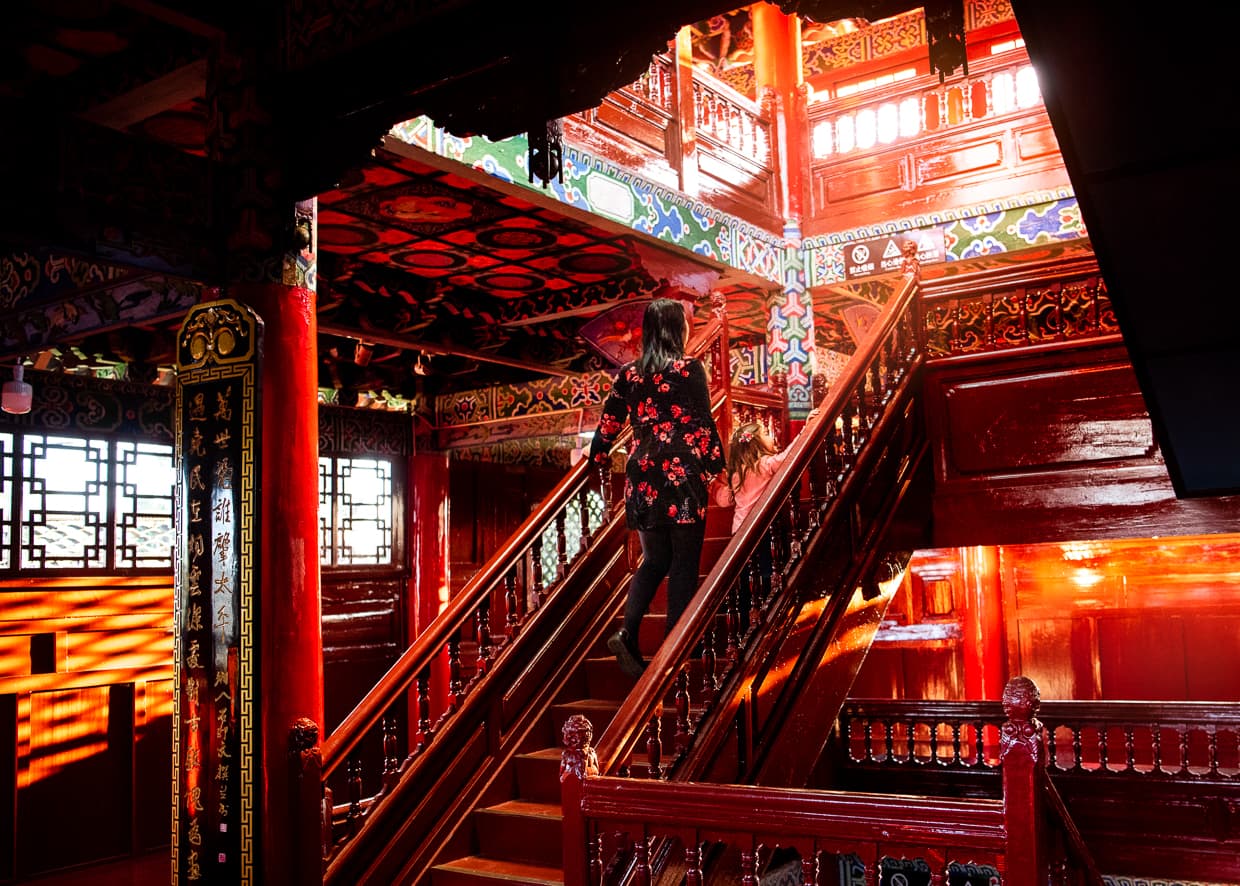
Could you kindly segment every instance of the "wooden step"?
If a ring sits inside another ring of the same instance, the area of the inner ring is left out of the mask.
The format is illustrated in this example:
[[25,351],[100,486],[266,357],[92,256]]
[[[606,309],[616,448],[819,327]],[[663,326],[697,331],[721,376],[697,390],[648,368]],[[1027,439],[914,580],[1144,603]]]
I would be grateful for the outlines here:
[[583,714],[593,726],[594,739],[599,738],[621,705],[618,700],[587,698],[574,700],[553,705],[550,711],[557,740],[564,723],[572,714]]
[[560,800],[559,767],[562,751],[554,746],[518,755],[514,758],[518,796],[522,799],[533,801],[558,804]]
[[475,828],[481,855],[488,858],[500,858],[526,864],[549,866],[558,866],[562,858],[562,819],[560,803],[546,803],[523,800],[511,800],[474,811]]
[[528,864],[476,856],[467,856],[434,866],[431,871],[431,886],[524,886],[563,886],[562,867]]

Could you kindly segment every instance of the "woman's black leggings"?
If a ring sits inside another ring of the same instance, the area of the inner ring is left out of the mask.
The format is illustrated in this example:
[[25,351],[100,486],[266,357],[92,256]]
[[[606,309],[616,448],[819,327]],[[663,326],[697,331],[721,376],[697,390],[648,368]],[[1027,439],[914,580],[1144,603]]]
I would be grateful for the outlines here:
[[634,574],[629,588],[624,615],[624,626],[631,638],[636,642],[641,621],[663,579],[667,578],[667,603],[666,630],[668,634],[695,595],[699,579],[700,559],[705,533],[705,523],[681,524],[657,530],[638,530],[642,551],[642,562]]

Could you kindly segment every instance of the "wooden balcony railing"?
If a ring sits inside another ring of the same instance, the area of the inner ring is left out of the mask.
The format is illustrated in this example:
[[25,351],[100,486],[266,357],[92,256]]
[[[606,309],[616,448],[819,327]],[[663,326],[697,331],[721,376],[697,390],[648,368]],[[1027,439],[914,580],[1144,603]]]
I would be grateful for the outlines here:
[[953,799],[646,780],[599,776],[584,716],[566,724],[561,780],[565,841],[564,886],[599,886],[626,881],[649,885],[658,869],[650,846],[661,846],[668,865],[683,869],[687,883],[698,884],[717,878],[751,884],[790,864],[789,879],[805,884],[834,881],[828,875],[846,871],[870,882],[981,883],[1001,881],[1009,886],[1103,883],[1098,871],[1046,775],[1045,735],[1038,719],[1038,693],[1030,680],[1015,677],[1005,692],[1000,759],[1003,791],[1000,799]]

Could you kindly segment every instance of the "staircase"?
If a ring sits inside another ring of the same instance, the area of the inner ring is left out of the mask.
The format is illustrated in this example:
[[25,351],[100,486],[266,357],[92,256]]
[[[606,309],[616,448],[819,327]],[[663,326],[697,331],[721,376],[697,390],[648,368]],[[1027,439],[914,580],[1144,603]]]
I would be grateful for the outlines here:
[[[471,812],[461,831],[446,845],[431,870],[430,886],[487,886],[499,883],[562,884],[562,824],[559,775],[562,742],[559,730],[572,714],[583,714],[600,733],[606,727],[635,682],[622,673],[605,646],[605,631],[559,698],[549,706],[519,752],[504,766],[486,792],[480,806]],[[648,660],[664,637],[663,593],[659,593],[639,632],[639,645]]]

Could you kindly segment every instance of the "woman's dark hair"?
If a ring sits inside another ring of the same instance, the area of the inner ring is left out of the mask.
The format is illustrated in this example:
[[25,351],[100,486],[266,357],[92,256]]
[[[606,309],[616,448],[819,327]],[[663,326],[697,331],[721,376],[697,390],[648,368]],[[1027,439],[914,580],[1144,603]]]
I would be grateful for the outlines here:
[[655,298],[644,310],[642,332],[642,354],[637,363],[639,371],[644,375],[664,370],[671,362],[684,356],[684,347],[688,329],[688,318],[683,304],[679,301],[667,298]]

